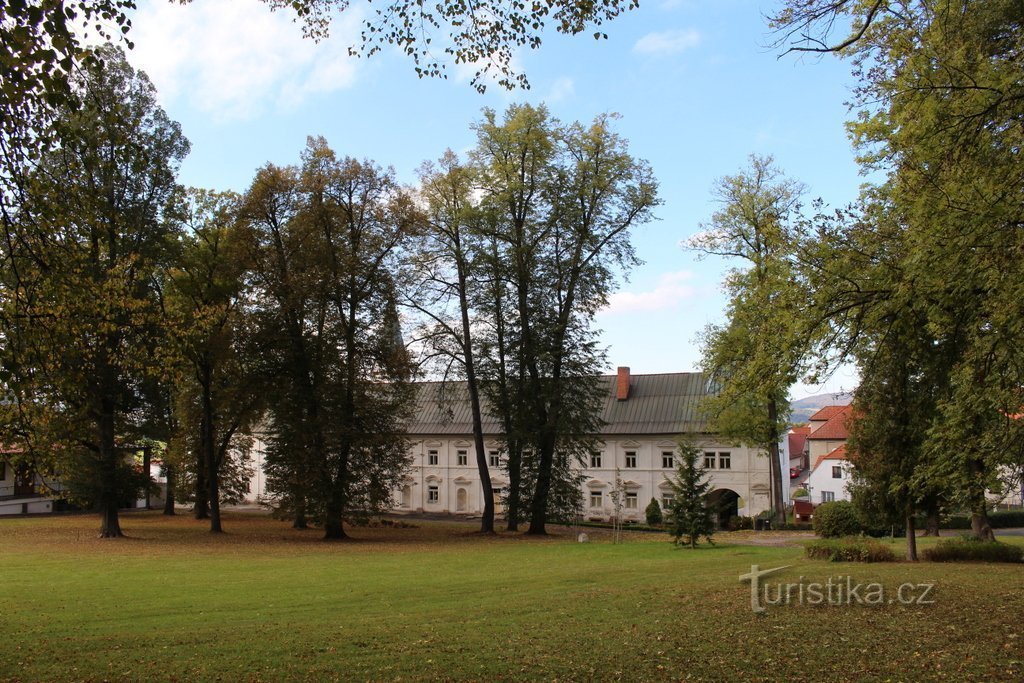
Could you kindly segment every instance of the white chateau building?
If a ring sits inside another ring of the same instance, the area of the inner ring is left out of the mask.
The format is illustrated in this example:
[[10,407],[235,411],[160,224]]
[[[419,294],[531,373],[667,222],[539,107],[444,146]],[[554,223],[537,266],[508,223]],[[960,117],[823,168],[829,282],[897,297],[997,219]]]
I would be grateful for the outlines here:
[[[769,508],[769,458],[758,450],[729,444],[710,434],[697,406],[708,390],[702,373],[630,375],[629,368],[621,367],[617,374],[600,378],[607,389],[601,416],[603,423],[599,448],[591,453],[583,471],[584,518],[604,520],[614,516],[613,492],[617,469],[624,488],[623,517],[628,520],[644,521],[644,510],[653,497],[665,507],[673,495],[667,478],[675,473],[678,441],[683,436],[703,450],[715,497],[721,506],[723,520],[730,515],[754,515]],[[473,442],[470,412],[464,383],[421,383],[417,408],[409,427],[412,463],[401,489],[395,492],[395,511],[435,513],[472,516],[482,514],[483,498]],[[492,484],[497,500],[507,483],[500,422],[484,412],[484,433]],[[256,473],[250,487],[255,500],[265,492],[262,471],[262,444],[258,440],[252,452]]]

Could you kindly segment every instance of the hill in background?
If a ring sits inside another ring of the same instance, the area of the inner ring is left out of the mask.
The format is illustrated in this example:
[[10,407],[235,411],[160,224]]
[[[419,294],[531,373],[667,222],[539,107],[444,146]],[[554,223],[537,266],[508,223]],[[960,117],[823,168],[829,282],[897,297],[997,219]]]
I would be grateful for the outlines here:
[[791,402],[790,406],[792,411],[790,421],[794,424],[806,423],[812,415],[823,407],[829,405],[844,405],[849,404],[852,400],[852,394],[844,392],[835,394],[821,394],[808,397],[795,401]]

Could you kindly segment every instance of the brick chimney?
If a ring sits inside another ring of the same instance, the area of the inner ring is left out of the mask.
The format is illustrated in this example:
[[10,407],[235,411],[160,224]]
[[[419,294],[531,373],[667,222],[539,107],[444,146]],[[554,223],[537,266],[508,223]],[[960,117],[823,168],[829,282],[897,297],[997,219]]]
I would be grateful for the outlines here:
[[630,391],[630,367],[617,367],[616,399],[619,401],[624,401],[628,399]]

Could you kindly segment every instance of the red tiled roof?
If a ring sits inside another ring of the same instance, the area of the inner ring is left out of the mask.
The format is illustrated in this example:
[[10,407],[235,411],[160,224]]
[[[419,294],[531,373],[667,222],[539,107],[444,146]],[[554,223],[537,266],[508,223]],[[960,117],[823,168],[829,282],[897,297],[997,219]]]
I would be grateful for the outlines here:
[[852,406],[828,406],[836,409],[826,422],[810,433],[807,439],[818,440],[846,440],[849,436],[847,426],[849,420],[852,412]]
[[828,453],[817,458],[811,470],[811,472],[815,471],[822,462],[826,460],[840,460],[849,461],[846,452],[846,445],[842,444]]
[[809,420],[814,421],[826,421],[830,419],[835,415],[844,410],[849,406],[841,405],[827,405],[818,410],[817,412],[810,416]]

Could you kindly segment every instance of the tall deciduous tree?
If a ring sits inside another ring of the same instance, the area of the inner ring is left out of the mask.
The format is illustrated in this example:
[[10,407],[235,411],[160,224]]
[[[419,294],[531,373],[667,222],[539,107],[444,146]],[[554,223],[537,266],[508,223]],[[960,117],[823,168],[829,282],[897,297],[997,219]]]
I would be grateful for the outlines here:
[[407,304],[427,318],[429,344],[442,357],[445,378],[453,364],[459,368],[466,381],[477,467],[480,478],[484,507],[481,519],[481,531],[488,534],[494,531],[495,503],[483,433],[483,412],[472,320],[476,312],[472,305],[480,279],[477,263],[481,247],[477,223],[482,219],[481,213],[473,201],[474,173],[449,150],[436,165],[426,163],[421,170],[420,194],[425,204],[425,219],[416,266],[419,273],[418,284]]
[[747,171],[721,179],[715,194],[722,207],[702,230],[688,241],[689,248],[709,254],[742,261],[743,265],[730,271],[724,285],[730,298],[727,324],[709,327],[704,336],[702,365],[715,384],[716,391],[706,404],[718,431],[725,436],[767,451],[770,462],[772,509],[779,524],[785,521],[782,492],[783,481],[779,459],[779,441],[788,428],[788,389],[798,377],[806,346],[799,330],[802,293],[798,285],[795,258],[798,234],[799,204],[803,186],[784,177],[771,158],[752,156]]
[[500,123],[492,110],[477,127],[478,143],[472,157],[480,172],[484,207],[491,215],[484,228],[488,242],[493,285],[490,291],[492,330],[502,332],[490,347],[499,350],[497,366],[505,382],[495,403],[511,421],[510,433],[521,437],[518,463],[509,457],[511,507],[518,507],[525,492],[514,487],[524,482],[522,453],[530,452],[529,533],[544,534],[553,490],[557,489],[554,473],[561,471],[571,477],[575,460],[587,456],[598,428],[599,389],[595,378],[604,360],[591,326],[595,312],[606,303],[616,272],[636,262],[629,240],[630,229],[650,219],[658,188],[648,165],[629,156],[626,143],[611,130],[612,116],[598,116],[588,127],[577,123],[565,126],[552,119],[544,107],[511,106]]
[[[902,3],[817,1],[787,3],[775,21],[782,32],[797,37],[796,49],[837,50],[852,58],[860,82],[855,96],[860,115],[851,127],[865,167],[887,174],[884,201],[901,219],[905,249],[903,286],[913,286],[931,334],[942,340],[955,340],[956,356],[948,368],[945,395],[939,398],[925,447],[938,477],[956,480],[971,514],[974,534],[985,539],[993,536],[986,515],[985,489],[997,481],[1000,470],[1014,461],[1017,423],[1012,418],[1024,402],[1024,359],[1018,344],[1024,312],[1021,226],[1024,222],[1024,170],[1019,151],[1024,133],[1019,122],[1024,114],[1024,66],[1021,62],[1024,6],[1014,0],[979,3],[966,0],[918,0]],[[853,33],[841,40],[830,39],[829,30],[853,17]]]
[[395,305],[397,288],[405,284],[400,256],[416,223],[412,203],[394,181],[393,172],[349,158],[338,160],[322,138],[310,138],[300,168],[280,169],[270,166],[260,171],[247,196],[244,213],[256,248],[256,299],[262,302],[263,331],[276,349],[276,386],[271,393],[270,485],[297,514],[307,514],[323,525],[326,539],[344,538],[343,520],[390,507],[392,493],[407,464],[404,422],[412,403],[409,359],[401,344]]
[[195,455],[191,468],[203,489],[196,494],[208,504],[211,532],[221,532],[220,503],[222,496],[222,474],[230,464],[245,466],[237,461],[246,450],[239,441],[256,421],[261,404],[258,386],[260,363],[256,356],[258,342],[246,317],[246,273],[248,269],[248,251],[242,241],[244,235],[237,223],[237,196],[195,191],[191,194],[189,232],[184,237],[180,256],[169,271],[166,305],[173,344],[167,362],[180,364],[181,368],[176,384],[180,427],[187,431],[183,438]]
[[144,75],[135,72],[117,49],[105,46],[71,84],[78,106],[62,104],[52,132],[62,144],[46,152],[25,180],[16,212],[4,215],[3,322],[13,386],[32,450],[59,461],[62,478],[76,496],[93,504],[102,513],[101,537],[121,537],[118,510],[148,478],[148,471],[141,476],[125,458],[142,437],[146,376],[153,371],[156,348],[162,341],[161,317],[155,294],[158,270],[169,262],[175,246],[176,220],[171,210],[179,193],[174,174],[189,147],[179,128],[156,104],[154,89]]

